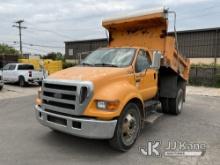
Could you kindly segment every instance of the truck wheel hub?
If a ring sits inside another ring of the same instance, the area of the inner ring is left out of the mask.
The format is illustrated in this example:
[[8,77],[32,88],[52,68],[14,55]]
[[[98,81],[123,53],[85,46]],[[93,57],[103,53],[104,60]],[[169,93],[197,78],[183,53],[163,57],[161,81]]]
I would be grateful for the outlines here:
[[128,113],[125,117],[123,122],[122,129],[122,139],[125,144],[128,145],[132,144],[136,136],[137,130],[137,121],[135,117],[130,113]]

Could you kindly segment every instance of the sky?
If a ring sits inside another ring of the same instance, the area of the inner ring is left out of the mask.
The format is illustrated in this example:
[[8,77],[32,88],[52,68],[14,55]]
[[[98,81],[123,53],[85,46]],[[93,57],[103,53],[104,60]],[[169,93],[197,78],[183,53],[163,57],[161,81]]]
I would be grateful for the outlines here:
[[[119,15],[135,12],[141,10],[146,10],[163,6],[177,12],[177,31],[183,30],[200,29],[205,28],[220,27],[220,1],[216,0],[135,0],[59,0],[0,0],[0,43],[4,43],[19,49],[19,40],[18,29],[11,26],[18,20],[22,19],[25,22],[21,25],[27,28],[22,30],[23,52],[25,53],[38,54],[46,54],[49,52],[64,52],[65,41],[102,38],[106,37],[105,29],[101,25],[102,19]],[[169,31],[173,31],[173,24],[170,24]],[[173,18],[170,16],[170,22],[173,22]]]

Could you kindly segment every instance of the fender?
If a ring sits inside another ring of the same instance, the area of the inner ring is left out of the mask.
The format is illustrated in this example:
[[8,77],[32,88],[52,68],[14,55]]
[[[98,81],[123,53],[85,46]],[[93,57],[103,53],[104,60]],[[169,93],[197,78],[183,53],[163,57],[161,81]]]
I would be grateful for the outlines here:
[[[105,119],[112,119],[116,117],[120,116],[121,113],[124,107],[128,102],[134,98],[141,100],[143,106],[143,101],[140,94],[139,93],[135,86],[127,81],[118,81],[114,83],[109,83],[109,85],[106,85],[101,88],[97,91],[94,92],[96,93],[95,95],[91,100],[89,104],[85,110],[83,115],[88,116],[95,116],[99,118]],[[101,110],[96,108],[96,100],[107,100],[111,101],[115,100],[119,100],[119,102],[120,102],[117,110],[112,111],[105,110]]]

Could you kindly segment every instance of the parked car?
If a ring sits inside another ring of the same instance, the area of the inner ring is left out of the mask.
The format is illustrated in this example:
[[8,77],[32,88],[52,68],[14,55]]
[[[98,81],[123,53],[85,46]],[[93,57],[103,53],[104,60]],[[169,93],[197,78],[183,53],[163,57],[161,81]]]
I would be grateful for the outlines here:
[[22,87],[28,84],[28,83],[32,83],[37,82],[40,86],[44,77],[43,71],[40,71],[34,70],[34,66],[30,64],[16,63],[10,63],[6,65],[5,65],[3,69],[3,78],[4,82],[10,83],[14,83],[18,82],[21,87]]
[[1,91],[4,85],[3,80],[2,71],[0,71],[0,89]]

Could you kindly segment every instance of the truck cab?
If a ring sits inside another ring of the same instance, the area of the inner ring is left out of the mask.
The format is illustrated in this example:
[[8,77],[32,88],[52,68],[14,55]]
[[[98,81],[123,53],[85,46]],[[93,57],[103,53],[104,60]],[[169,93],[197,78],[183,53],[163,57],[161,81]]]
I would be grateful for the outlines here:
[[42,87],[38,92],[35,109],[37,120],[42,124],[52,129],[82,137],[98,139],[108,139],[111,146],[121,151],[127,151],[135,143],[148,115],[158,104],[162,104],[162,112],[177,115],[181,112],[183,103],[185,100],[185,86],[188,78],[189,68],[189,61],[183,57],[176,51],[174,39],[165,35],[167,23],[166,11],[162,10],[148,13],[143,15],[112,19],[103,21],[103,26],[109,30],[109,47],[100,49],[93,52],[84,59],[80,65],[57,72],[51,75],[43,81]]

